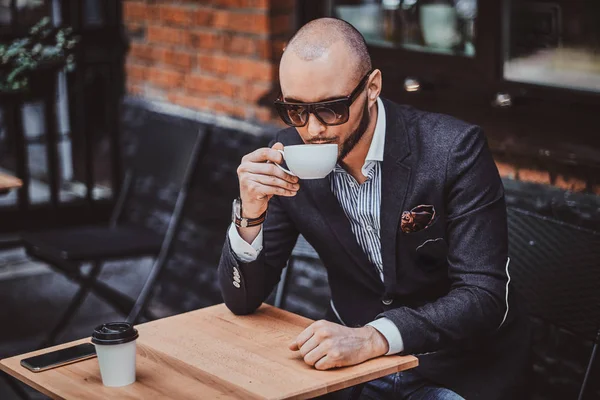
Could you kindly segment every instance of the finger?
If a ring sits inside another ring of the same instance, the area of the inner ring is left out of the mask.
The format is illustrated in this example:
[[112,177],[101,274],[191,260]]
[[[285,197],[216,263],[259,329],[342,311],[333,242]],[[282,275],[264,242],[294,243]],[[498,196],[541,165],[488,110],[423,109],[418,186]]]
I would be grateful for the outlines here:
[[312,337],[314,333],[314,330],[312,324],[309,326],[297,336],[295,342],[299,350],[302,346],[302,345]]
[[291,183],[285,180],[275,176],[255,174],[250,174],[249,179],[253,181],[267,186],[278,187],[291,191],[298,191],[300,187],[298,183]]
[[283,162],[283,157],[280,152],[274,149],[268,148],[260,148],[249,154],[243,158],[243,161],[256,162],[254,163],[269,161],[279,163]]
[[304,362],[308,365],[315,366],[317,362],[318,362],[323,358],[327,356],[327,351],[325,347],[321,344],[316,347],[309,352],[309,353],[304,356]]
[[275,195],[288,197],[292,197],[297,194],[297,190],[290,190],[280,187],[265,185],[258,182],[252,181],[246,182],[247,192],[250,198],[262,199],[266,196],[271,196]]
[[249,162],[241,165],[238,171],[264,175],[276,176],[291,183],[298,183],[299,179],[295,176],[286,173],[276,166],[272,164],[263,163]]
[[[322,344],[322,340],[317,336],[319,335],[313,335],[312,337],[303,344],[299,346],[299,350],[302,356],[304,357],[312,351],[317,347]],[[314,360],[315,362],[318,360]]]
[[325,370],[330,369],[335,367],[335,364],[331,362],[330,358],[326,355],[325,356],[321,358],[314,364],[314,368],[318,370]]
[[283,150],[284,148],[283,144],[279,142],[276,143],[270,148],[278,150]]

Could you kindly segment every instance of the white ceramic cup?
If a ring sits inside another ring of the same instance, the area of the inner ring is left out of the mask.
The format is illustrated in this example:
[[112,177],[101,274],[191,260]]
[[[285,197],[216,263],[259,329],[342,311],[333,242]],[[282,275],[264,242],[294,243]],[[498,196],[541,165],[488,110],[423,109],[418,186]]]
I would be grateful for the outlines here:
[[108,387],[121,387],[134,383],[136,379],[136,340],[139,336],[137,331],[130,323],[123,322],[104,324],[96,327],[91,339],[95,346],[103,384]]
[[325,144],[308,144],[285,146],[283,151],[278,150],[282,155],[289,169],[286,169],[278,164],[274,164],[287,173],[296,176],[301,179],[321,179],[326,177],[334,168],[336,164],[338,155],[338,145],[334,143],[329,143]]
[[456,9],[453,6],[444,4],[428,4],[420,6],[420,23],[425,43],[429,46],[443,48],[450,48],[460,42],[460,36],[457,29],[457,22],[458,22]]

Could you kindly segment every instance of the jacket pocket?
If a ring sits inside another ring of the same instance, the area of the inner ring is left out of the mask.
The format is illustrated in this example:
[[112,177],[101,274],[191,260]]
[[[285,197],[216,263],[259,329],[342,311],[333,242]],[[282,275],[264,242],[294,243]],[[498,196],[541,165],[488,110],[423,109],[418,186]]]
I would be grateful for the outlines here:
[[418,268],[427,271],[436,269],[446,264],[448,252],[448,246],[445,237],[445,227],[439,216],[430,226],[417,232],[409,233],[403,233],[400,238],[406,243],[402,244],[407,247],[412,258]]

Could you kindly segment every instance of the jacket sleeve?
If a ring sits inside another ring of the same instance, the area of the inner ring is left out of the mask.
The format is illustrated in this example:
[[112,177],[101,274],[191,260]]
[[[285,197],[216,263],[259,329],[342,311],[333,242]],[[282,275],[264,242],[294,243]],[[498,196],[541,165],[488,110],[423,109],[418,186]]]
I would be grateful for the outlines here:
[[397,325],[404,341],[404,353],[422,353],[434,351],[463,342],[465,344],[492,333],[503,324],[508,313],[507,297],[508,283],[508,246],[506,212],[503,186],[483,133],[479,128],[473,127],[459,134],[450,148],[446,165],[445,198],[447,213],[446,235],[449,249],[447,260],[449,277],[451,284],[448,294],[431,303],[414,309],[402,307],[386,311],[380,315],[389,318]]
[[[239,315],[249,314],[255,311],[270,294],[280,279],[281,273],[286,264],[298,237],[298,232],[281,204],[281,199],[277,196],[273,196],[269,203],[266,220],[263,226],[263,234],[264,240],[263,249],[256,260],[248,263],[241,262],[235,256],[231,248],[228,236],[226,238],[218,268],[218,277],[222,295],[225,303],[232,312]],[[236,270],[239,275],[239,288],[234,284],[235,280]]]

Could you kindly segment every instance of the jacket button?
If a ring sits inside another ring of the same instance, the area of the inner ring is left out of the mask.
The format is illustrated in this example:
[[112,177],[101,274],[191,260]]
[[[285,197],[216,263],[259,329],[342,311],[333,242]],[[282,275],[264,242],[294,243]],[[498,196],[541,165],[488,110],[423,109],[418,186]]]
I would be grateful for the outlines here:
[[382,298],[382,303],[387,306],[391,305],[393,301],[393,299],[389,298],[384,298],[383,300]]

